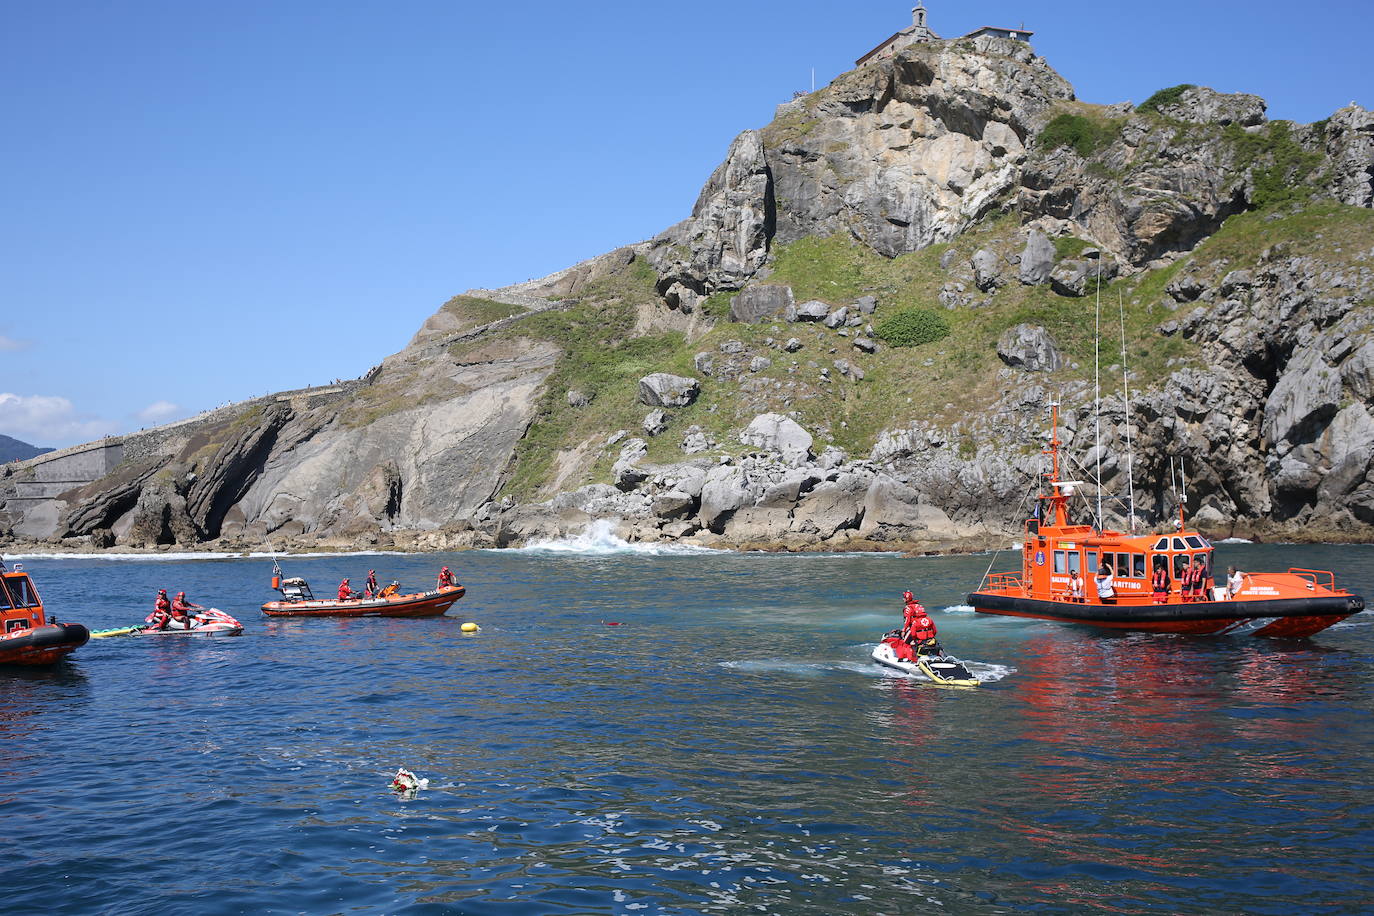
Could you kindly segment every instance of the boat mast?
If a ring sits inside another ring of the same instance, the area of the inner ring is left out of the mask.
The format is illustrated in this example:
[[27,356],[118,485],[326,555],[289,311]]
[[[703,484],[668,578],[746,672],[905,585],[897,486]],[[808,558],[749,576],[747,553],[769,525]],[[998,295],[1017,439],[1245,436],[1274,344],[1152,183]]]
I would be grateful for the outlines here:
[[1062,443],[1058,436],[1058,423],[1059,401],[1051,402],[1052,420],[1052,428],[1049,448],[1043,452],[1051,457],[1051,471],[1049,478],[1052,494],[1048,497],[1041,497],[1049,502],[1054,525],[1065,528],[1068,524],[1067,504],[1069,497],[1065,492],[1065,488],[1060,479],[1060,461],[1059,450]]
[[1101,267],[1099,262],[1097,270],[1094,369],[1095,432],[1097,509],[1097,525],[1100,533],[1105,527],[1103,513],[1102,484],[1101,408],[1100,385],[1100,370],[1101,286]]
[[1136,510],[1134,498],[1133,475],[1133,455],[1131,399],[1129,385],[1129,375],[1127,364],[1126,334],[1124,320],[1124,303],[1120,289],[1118,291],[1121,337],[1121,349],[1123,384],[1123,390],[1125,401],[1125,428],[1127,452],[1129,524],[1129,531],[1134,535],[1136,528]]

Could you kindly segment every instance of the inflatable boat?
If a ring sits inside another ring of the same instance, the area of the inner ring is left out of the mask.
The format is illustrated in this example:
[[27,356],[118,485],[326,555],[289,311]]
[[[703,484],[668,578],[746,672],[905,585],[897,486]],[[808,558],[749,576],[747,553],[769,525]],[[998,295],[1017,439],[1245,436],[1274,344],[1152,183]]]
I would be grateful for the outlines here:
[[315,599],[305,580],[299,577],[276,580],[275,588],[283,595],[283,599],[262,604],[262,613],[269,617],[405,617],[410,618],[442,616],[453,604],[464,596],[465,588],[461,585],[439,588],[432,591],[385,597],[340,599]]
[[8,571],[0,563],[0,634],[0,665],[44,665],[53,664],[88,641],[91,636],[87,628],[79,624],[63,624],[46,615],[42,602],[28,574],[17,564],[13,571]]

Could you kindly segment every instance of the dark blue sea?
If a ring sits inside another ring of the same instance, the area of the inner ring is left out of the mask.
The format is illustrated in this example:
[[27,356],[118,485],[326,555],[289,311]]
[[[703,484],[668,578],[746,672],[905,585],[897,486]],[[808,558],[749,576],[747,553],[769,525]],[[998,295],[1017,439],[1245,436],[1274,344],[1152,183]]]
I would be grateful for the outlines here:
[[[233,613],[247,625],[242,638],[96,639],[52,671],[0,671],[0,912],[120,914],[455,913],[1367,913],[1374,907],[1374,617],[1367,613],[1305,641],[1127,635],[970,613],[963,599],[993,559],[638,553],[596,537],[555,550],[284,558],[284,568],[329,594],[345,574],[429,588],[440,565],[453,566],[469,593],[445,618],[425,620],[265,620],[257,607],[271,595],[268,558],[26,558],[51,613],[98,629],[140,622],[161,586]],[[952,691],[878,669],[867,652],[898,619],[906,587],[933,609],[944,644],[990,681],[978,690]],[[1218,563],[1246,569],[1331,568],[1342,584],[1374,597],[1374,548],[1223,545]],[[388,789],[398,766],[430,781],[409,799]]]

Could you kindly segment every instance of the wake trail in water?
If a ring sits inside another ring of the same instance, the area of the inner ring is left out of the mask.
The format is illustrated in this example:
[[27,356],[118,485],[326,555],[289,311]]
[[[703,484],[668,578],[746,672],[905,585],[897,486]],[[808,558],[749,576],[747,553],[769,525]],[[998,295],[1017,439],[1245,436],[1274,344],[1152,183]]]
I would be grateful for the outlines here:
[[615,534],[611,521],[599,520],[590,525],[581,533],[573,537],[558,539],[536,540],[524,547],[511,549],[511,552],[533,554],[568,554],[590,556],[624,555],[661,556],[719,554],[723,552],[695,545],[651,543],[631,543]]

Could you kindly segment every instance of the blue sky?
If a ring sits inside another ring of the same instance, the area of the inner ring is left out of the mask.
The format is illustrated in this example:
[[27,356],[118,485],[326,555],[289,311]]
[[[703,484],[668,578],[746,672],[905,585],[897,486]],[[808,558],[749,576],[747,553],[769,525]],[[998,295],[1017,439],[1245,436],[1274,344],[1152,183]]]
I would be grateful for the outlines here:
[[[7,136],[0,159],[0,433],[56,447],[179,417],[245,397],[358,375],[405,344],[428,315],[456,292],[541,276],[626,243],[648,238],[686,216],[701,186],[739,131],[768,123],[776,104],[851,67],[854,59],[910,21],[910,0],[650,3],[466,3],[431,0],[233,0],[0,0],[0,104]],[[1368,3],[1188,2],[1133,4],[928,0],[932,26],[947,37],[988,23],[1036,29],[1035,47],[1091,102],[1141,101],[1157,89],[1185,82],[1263,95],[1273,117],[1315,121],[1354,100],[1374,108]]]

